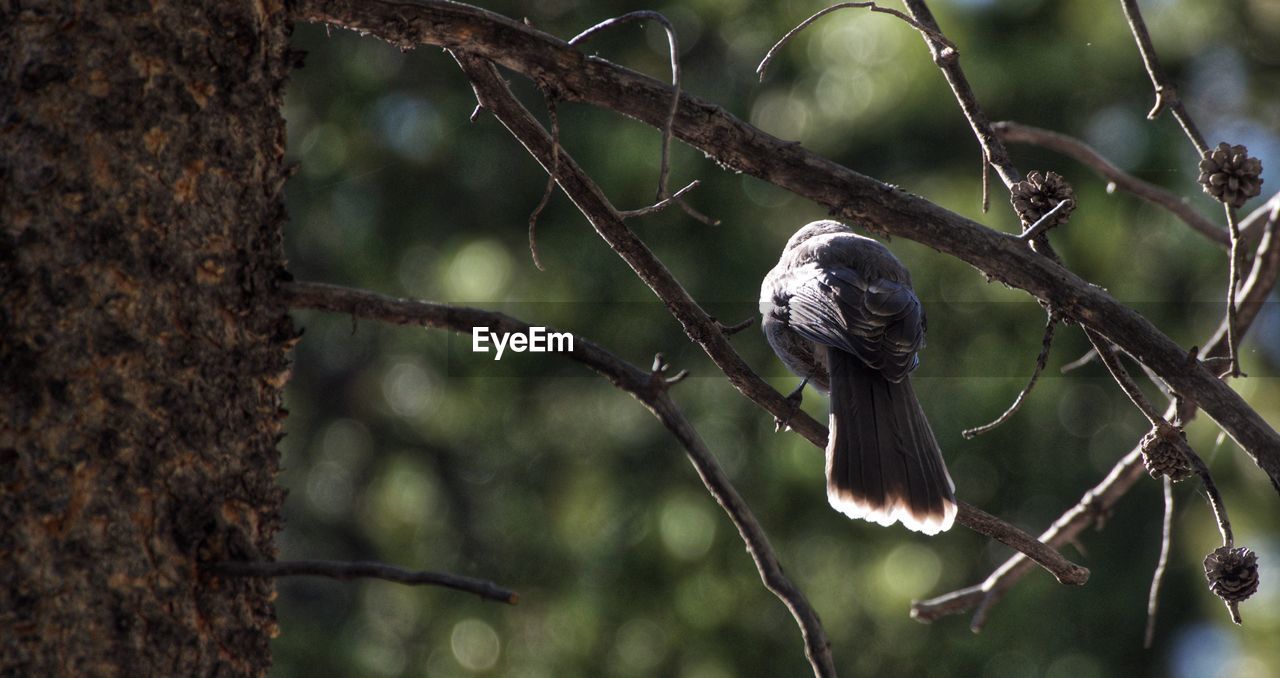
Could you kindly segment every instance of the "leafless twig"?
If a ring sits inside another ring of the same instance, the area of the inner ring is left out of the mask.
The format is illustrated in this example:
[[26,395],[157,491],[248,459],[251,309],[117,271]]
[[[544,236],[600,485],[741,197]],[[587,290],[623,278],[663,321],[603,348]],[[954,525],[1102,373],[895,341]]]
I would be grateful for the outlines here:
[[1160,589],[1167,566],[1171,543],[1172,531],[1171,527],[1174,508],[1174,500],[1172,488],[1172,480],[1166,475],[1163,479],[1164,512],[1163,516],[1161,548],[1157,565],[1154,571],[1148,599],[1147,622],[1144,634],[1144,648],[1149,649],[1153,644],[1159,601]]
[[1011,405],[998,417],[993,421],[987,424],[962,431],[962,436],[967,439],[971,439],[977,436],[990,431],[1003,424],[1018,411],[1036,384],[1039,377],[1045,368],[1059,319],[1054,313],[1049,311],[1043,335],[1041,349],[1036,359],[1035,366],[1032,374],[1027,384],[1019,393]]
[[[1222,246],[1226,247],[1230,245],[1228,233],[1222,227],[1208,219],[1192,208],[1184,198],[1163,188],[1142,180],[1120,169],[1083,141],[1064,134],[1014,122],[996,122],[992,127],[1000,138],[1006,142],[1029,144],[1049,149],[1070,157],[1093,170],[1108,182],[1108,188],[1114,187],[1128,192],[1175,215],[1194,230]],[[1256,229],[1254,235],[1260,235],[1261,231]]]
[[222,561],[209,564],[204,569],[222,576],[272,578],[291,576],[318,576],[344,580],[358,578],[375,578],[410,585],[434,585],[476,594],[482,598],[514,605],[519,601],[519,595],[490,581],[445,573],[407,570],[380,562],[360,561],[353,562],[341,561],[301,560],[294,561]]
[[1163,70],[1136,0],[1121,0],[1121,5],[1140,52],[1142,60],[1152,83],[1156,96],[1155,104],[1148,114],[1148,119],[1153,120],[1166,108],[1171,110],[1175,118],[1196,149],[1198,158],[1204,155],[1208,148],[1206,142],[1191,118],[1179,96],[1176,88]]
[[1226,323],[1228,356],[1230,361],[1230,376],[1235,377],[1244,376],[1240,370],[1239,359],[1239,339],[1237,335],[1237,291],[1240,283],[1241,251],[1240,247],[1241,237],[1237,214],[1235,208],[1226,204],[1224,208],[1228,222],[1230,235],[1229,274]]
[[874,2],[842,2],[828,7],[812,15],[790,30],[770,48],[756,69],[760,81],[764,80],[768,67],[781,49],[798,33],[822,17],[837,10],[849,8],[858,8],[867,9],[872,12],[888,14],[898,18],[952,50],[956,49],[955,45],[939,32],[920,23],[909,16],[896,9],[881,7]]
[[1167,427],[1171,425],[1155,408],[1141,391],[1121,362],[1116,349],[1109,341],[1090,328],[1085,327],[1084,331],[1116,382],[1133,403],[1148,420],[1153,427]]
[[1057,215],[1066,210],[1070,210],[1074,204],[1072,200],[1068,199],[1061,201],[1036,221],[1025,229],[1017,238],[1025,242],[1030,242],[1043,234],[1051,227],[1057,223]]
[[662,211],[669,207],[674,203],[678,203],[680,198],[686,193],[700,185],[700,181],[695,180],[670,196],[662,199],[652,205],[646,207],[630,210],[620,211],[619,214],[621,218],[625,219],[642,216]]
[[[662,129],[662,139],[659,180],[655,200],[656,204],[665,206],[673,201],[692,217],[710,225],[715,225],[718,221],[704,215],[679,199],[679,195],[697,184],[692,184],[675,195],[670,195],[668,187],[670,170],[670,149],[673,135],[672,130],[681,99],[681,74],[679,62],[680,53],[677,36],[672,23],[661,13],[650,10],[637,10],[596,24],[569,40],[568,44],[578,46],[603,30],[629,22],[654,21],[662,25],[668,37],[673,94],[667,119]],[[629,215],[636,213],[649,213],[656,210],[652,207],[623,213]]]
[[[555,189],[555,178],[558,173],[560,149],[560,128],[554,95],[546,95],[546,102],[553,142],[552,159],[552,165],[548,175],[548,179],[541,197],[528,219],[528,237],[531,256],[536,268],[541,271],[547,270],[540,259],[537,245],[536,228],[538,218],[549,203]],[[478,105],[476,111],[482,108]]]
[[1098,356],[1097,350],[1091,347],[1081,357],[1064,365],[1060,369],[1060,374],[1066,374],[1082,367],[1094,361]]
[[981,146],[988,165],[994,168],[1006,187],[1011,187],[1022,178],[1011,160],[1005,147],[993,130],[989,119],[980,105],[959,63],[959,52],[950,41],[939,41],[932,36],[942,33],[925,0],[903,0],[912,17],[920,24],[930,29],[925,36],[935,63],[942,72]]

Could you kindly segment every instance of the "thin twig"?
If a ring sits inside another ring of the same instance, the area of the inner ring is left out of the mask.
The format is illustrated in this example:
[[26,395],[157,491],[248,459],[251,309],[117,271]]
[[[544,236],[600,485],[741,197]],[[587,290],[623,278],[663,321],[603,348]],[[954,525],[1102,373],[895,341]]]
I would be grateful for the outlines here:
[[618,213],[621,218],[626,219],[648,215],[662,211],[669,207],[674,203],[678,203],[681,196],[700,185],[700,180],[695,180],[670,196],[661,200],[654,204],[649,206],[632,210],[619,211]]
[[1092,347],[1079,358],[1064,365],[1060,369],[1060,374],[1066,374],[1082,367],[1094,361],[1098,356],[1097,350]]
[[1159,603],[1160,588],[1166,571],[1171,544],[1172,528],[1171,530],[1174,507],[1174,501],[1171,478],[1166,475],[1163,479],[1164,512],[1163,516],[1161,548],[1157,565],[1154,571],[1149,593],[1147,612],[1147,622],[1144,635],[1144,649],[1150,649],[1153,643]]
[[929,29],[925,34],[927,43],[935,63],[942,72],[974,133],[990,166],[994,168],[1008,189],[1021,179],[1021,175],[1013,164],[1004,145],[993,130],[989,119],[981,106],[959,63],[959,52],[949,40],[941,41],[932,36],[943,35],[926,2],[922,0],[902,0],[915,21]]
[[1153,427],[1169,427],[1169,423],[1155,408],[1146,397],[1123,365],[1113,344],[1094,330],[1084,326],[1084,331],[1116,382],[1133,403],[1148,420]]
[[1205,462],[1190,446],[1181,448],[1192,468],[1200,478],[1203,484],[1207,500],[1211,507],[1224,545],[1229,548],[1234,547],[1234,540],[1232,528],[1226,511],[1225,504],[1220,494]]
[[[548,174],[548,178],[542,196],[529,217],[528,224],[528,239],[531,256],[536,268],[540,271],[546,270],[539,256],[536,234],[536,226],[539,217],[548,204],[554,192],[556,184],[555,180],[559,170],[560,140],[560,130],[555,97],[547,94],[546,101],[553,142],[551,168]],[[477,111],[482,107],[477,106]]]
[[957,521],[977,532],[990,537],[1018,551],[1053,575],[1058,582],[1065,585],[1077,586],[1084,585],[1088,580],[1090,573],[1088,569],[1068,560],[1057,551],[1024,531],[999,518],[965,502],[958,501],[959,511],[957,517]]
[[681,73],[679,61],[680,53],[677,36],[673,24],[661,13],[650,10],[637,10],[599,23],[587,29],[568,41],[570,45],[577,46],[606,29],[626,23],[650,20],[661,24],[668,38],[672,86],[673,90],[672,98],[666,121],[662,128],[662,141],[659,179],[655,202],[664,205],[674,200],[689,216],[708,224],[716,225],[719,221],[702,214],[678,198],[679,194],[673,195],[669,194],[670,153],[674,122],[681,101]]
[[899,10],[879,6],[874,2],[842,2],[828,7],[814,14],[797,25],[789,31],[770,48],[756,69],[760,81],[764,80],[768,67],[781,49],[797,34],[823,16],[841,9],[852,8],[858,8],[867,9],[872,12],[888,14],[898,18],[952,50],[956,50],[955,45],[939,32],[922,24]]
[[1152,83],[1156,96],[1155,104],[1148,114],[1148,119],[1153,120],[1166,108],[1171,110],[1175,118],[1196,149],[1198,157],[1203,156],[1208,150],[1207,144],[1186,109],[1178,94],[1177,90],[1166,74],[1161,65],[1136,0],[1121,0],[1122,9],[1136,41],[1143,62]]
[[[1029,144],[1049,149],[1067,156],[1090,168],[1107,181],[1109,185],[1132,194],[1175,215],[1195,231],[1224,247],[1230,247],[1229,236],[1225,229],[1202,215],[1190,206],[1184,198],[1172,192],[1138,178],[1122,170],[1081,140],[1064,134],[1014,122],[996,122],[992,128],[1004,142]],[[1251,235],[1261,235],[1261,229],[1255,229]]]
[[364,561],[341,561],[301,560],[297,561],[222,561],[206,565],[205,570],[224,576],[270,578],[290,576],[317,576],[345,580],[357,578],[375,578],[408,585],[430,585],[444,587],[475,594],[485,599],[516,605],[520,595],[490,581],[445,573],[407,570],[380,562]]
[[1235,377],[1244,376],[1240,369],[1239,358],[1239,340],[1237,334],[1237,292],[1240,282],[1241,253],[1240,244],[1241,239],[1238,219],[1235,208],[1229,205],[1224,206],[1230,233],[1229,278],[1227,300],[1227,314],[1226,319],[1228,356],[1230,360],[1230,376]]
[[981,434],[991,431],[1005,422],[1018,411],[1036,384],[1039,376],[1045,368],[1059,319],[1053,312],[1049,312],[1043,336],[1041,349],[1036,359],[1035,366],[1032,374],[1027,384],[1019,393],[1011,405],[998,417],[993,421],[987,424],[962,431],[962,436],[967,439],[971,439]]
[[1057,215],[1066,210],[1072,209],[1073,204],[1073,200],[1067,199],[1060,202],[1035,222],[1026,228],[1018,237],[1022,241],[1030,243],[1030,242],[1044,233],[1051,227],[1057,224]]

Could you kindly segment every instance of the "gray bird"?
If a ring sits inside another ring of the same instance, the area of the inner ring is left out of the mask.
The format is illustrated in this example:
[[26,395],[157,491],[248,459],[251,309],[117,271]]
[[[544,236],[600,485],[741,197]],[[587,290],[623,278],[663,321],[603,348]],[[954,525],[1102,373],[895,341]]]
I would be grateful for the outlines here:
[[830,395],[830,434],[826,451],[827,496],[832,507],[850,517],[888,525],[901,521],[906,528],[932,535],[952,527],[957,509],[953,485],[935,438],[907,377],[919,363],[917,352],[924,346],[925,316],[906,269],[881,243],[855,234],[844,224],[827,220],[808,223],[790,238],[777,265],[764,278],[760,298],[764,332],[775,353],[792,372],[805,379],[792,396],[797,402],[806,381]]

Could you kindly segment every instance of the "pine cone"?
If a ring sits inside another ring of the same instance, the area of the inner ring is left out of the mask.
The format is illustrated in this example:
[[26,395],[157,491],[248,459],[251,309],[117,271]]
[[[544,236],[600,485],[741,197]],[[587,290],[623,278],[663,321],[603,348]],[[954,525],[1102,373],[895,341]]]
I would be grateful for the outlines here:
[[1185,479],[1192,475],[1192,469],[1182,448],[1187,446],[1185,432],[1172,427],[1160,427],[1151,429],[1141,440],[1140,447],[1143,457],[1143,462],[1151,477],[1160,478],[1167,475],[1172,481],[1177,482]]
[[1052,171],[1042,174],[1038,171],[1032,171],[1027,176],[1026,180],[1015,183],[1011,189],[1011,201],[1024,226],[1033,224],[1064,200],[1072,200],[1073,204],[1063,210],[1055,217],[1053,226],[1066,223],[1069,215],[1075,208],[1075,198],[1073,190],[1063,177]]
[[1242,145],[1232,145],[1222,142],[1215,148],[1204,154],[1199,164],[1200,173],[1198,180],[1204,191],[1220,201],[1234,208],[1239,208],[1249,199],[1260,194],[1263,181],[1261,177],[1262,165],[1260,159],[1248,156],[1247,148]]
[[1210,553],[1204,560],[1204,569],[1211,591],[1226,602],[1241,602],[1249,598],[1258,590],[1259,582],[1256,554],[1247,548],[1230,548],[1223,546]]

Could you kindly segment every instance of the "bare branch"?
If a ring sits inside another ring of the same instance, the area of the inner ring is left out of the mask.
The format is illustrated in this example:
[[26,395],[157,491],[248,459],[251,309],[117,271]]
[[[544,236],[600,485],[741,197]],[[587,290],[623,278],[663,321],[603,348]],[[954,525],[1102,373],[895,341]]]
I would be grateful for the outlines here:
[[[1141,449],[1136,447],[1116,463],[1104,479],[1084,494],[1076,504],[1061,515],[1038,539],[1055,548],[1076,541],[1079,535],[1091,525],[1101,524],[1102,520],[1137,481],[1145,475]],[[977,632],[985,621],[985,613],[1033,567],[1023,554],[1015,554],[994,571],[981,584],[912,604],[912,616],[922,621],[931,621],[945,615],[962,613],[981,605],[984,616],[975,616],[970,628]],[[1264,233],[1253,261],[1253,268],[1241,291],[1239,322],[1241,334],[1247,332],[1280,277],[1280,241],[1276,238],[1280,225],[1280,193],[1271,203],[1255,210],[1250,219],[1269,214]],[[1195,408],[1188,401],[1171,403],[1162,418],[1166,420],[1175,416],[1184,424],[1195,416]],[[1221,356],[1225,350],[1225,327],[1220,327],[1201,355]]]
[[1191,118],[1179,96],[1176,88],[1163,70],[1142,16],[1136,0],[1121,0],[1122,9],[1133,34],[1146,69],[1156,94],[1156,102],[1147,117],[1153,121],[1165,108],[1169,108],[1197,151],[1197,158],[1204,155],[1208,148],[1206,142]]
[[1094,361],[1098,356],[1097,350],[1092,347],[1079,358],[1064,365],[1060,370],[1060,374],[1066,374],[1082,367]]
[[1161,548],[1157,565],[1154,571],[1149,594],[1147,613],[1148,613],[1147,623],[1144,634],[1144,648],[1149,649],[1153,644],[1159,601],[1160,589],[1167,566],[1171,543],[1174,502],[1172,487],[1173,481],[1166,475],[1163,479],[1164,513],[1162,525],[1162,535]]
[[[766,587],[786,605],[800,626],[809,659],[816,676],[835,676],[828,640],[816,613],[801,591],[787,578],[763,530],[718,463],[686,418],[669,397],[666,387],[670,382],[661,376],[666,370],[665,360],[656,355],[653,370],[644,370],[622,359],[586,338],[574,334],[573,349],[567,356],[589,367],[644,404],[680,441],[707,489],[723,508],[741,535]],[[471,308],[394,298],[366,291],[315,283],[285,284],[283,294],[290,307],[341,312],[390,323],[424,325],[469,333],[479,326],[502,332],[527,332],[530,326],[522,321],[500,313]],[[501,83],[495,72],[493,80],[477,85],[486,89]],[[505,108],[485,105],[497,115],[505,115]],[[466,66],[493,69],[485,62]],[[460,63],[468,64],[468,57],[459,55]],[[566,167],[572,167],[572,160],[566,156]]]
[[[537,245],[536,228],[538,218],[549,203],[555,188],[555,178],[558,173],[560,149],[560,128],[554,95],[546,95],[546,102],[551,128],[553,144],[551,169],[548,173],[548,179],[542,196],[529,217],[528,224],[528,237],[530,253],[536,268],[540,271],[546,270],[540,259]],[[477,106],[477,111],[483,107]]]
[[698,186],[700,182],[696,180],[681,189],[671,196],[662,199],[656,203],[647,207],[631,210],[622,211],[618,213],[621,218],[625,219],[642,216],[663,211],[672,204],[679,202],[680,197]]
[[[755,176],[822,205],[840,218],[873,226],[880,232],[913,240],[971,264],[993,279],[1025,290],[1056,308],[1065,319],[1089,324],[1158,374],[1168,385],[1210,415],[1269,476],[1280,492],[1280,435],[1227,385],[1200,363],[1186,361],[1186,350],[1159,331],[1148,320],[1047,257],[1028,250],[1017,239],[992,230],[920,198],[864,176],[799,147],[777,139],[741,121],[712,104],[684,94],[674,122],[673,133],[727,168]],[[466,50],[490,59],[540,82],[553,84],[563,98],[609,108],[659,128],[667,123],[669,86],[598,59],[589,59],[565,43],[521,23],[476,8],[442,0],[420,0],[411,5],[387,0],[298,0],[294,14],[303,20],[332,23],[368,32],[406,48],[425,43]],[[775,416],[785,415],[783,396],[770,389],[759,393]],[[791,426],[814,436],[821,429],[796,416]],[[994,154],[992,163],[998,170],[1007,159]],[[700,343],[712,340],[690,334]]]
[[939,67],[952,90],[981,147],[988,165],[994,168],[1006,187],[1010,188],[1021,179],[1021,175],[1013,164],[1005,147],[993,130],[989,119],[979,103],[959,63],[959,52],[949,41],[943,42],[931,37],[942,33],[925,0],[902,0],[915,21],[930,29],[925,36],[935,64]]
[[439,586],[476,594],[482,598],[514,605],[519,602],[519,595],[490,581],[445,573],[407,570],[380,562],[362,561],[351,562],[343,561],[302,560],[298,561],[222,561],[205,565],[204,569],[222,576],[272,578],[291,576],[317,576],[345,580],[357,578],[374,578],[409,585],[428,585]]
[[1089,570],[1066,559],[1059,552],[1021,530],[1013,527],[1005,521],[960,500],[957,520],[974,531],[988,536],[1018,551],[1041,566],[1055,577],[1060,584],[1078,586],[1087,583]]
[[1057,215],[1064,211],[1072,209],[1074,203],[1071,199],[1067,199],[1060,202],[1036,221],[1025,229],[1017,238],[1025,242],[1029,242],[1044,234],[1046,231],[1057,223]]
[[[1222,246],[1229,247],[1229,236],[1225,230],[1193,209],[1183,197],[1126,173],[1082,141],[1067,135],[1014,122],[996,122],[993,127],[997,135],[1006,142],[1029,144],[1049,149],[1070,157],[1093,170],[1114,187],[1128,192],[1175,215],[1194,230]],[[1259,235],[1262,230],[1256,230],[1253,235]]]
[[1115,348],[1111,343],[1094,331],[1086,327],[1085,332],[1098,354],[1121,389],[1149,421],[1152,426],[1158,428],[1171,426],[1168,422],[1155,408],[1145,396],[1124,367],[1118,356]]
[[[665,206],[674,200],[690,217],[714,226],[718,221],[704,215],[679,199],[680,195],[694,186],[696,182],[673,196],[669,194],[670,152],[673,125],[681,100],[681,74],[679,62],[680,53],[677,36],[672,23],[661,13],[650,10],[638,10],[607,20],[591,27],[569,40],[568,44],[577,46],[606,29],[626,23],[650,20],[658,23],[663,26],[668,39],[673,92],[669,112],[662,128],[662,139],[659,180],[655,200],[660,205]],[[656,211],[652,208],[643,208],[632,212],[650,213],[643,210]]]
[[1229,205],[1224,205],[1230,233],[1229,276],[1227,300],[1227,312],[1225,322],[1227,330],[1227,347],[1230,364],[1229,374],[1233,377],[1245,376],[1240,369],[1238,352],[1239,348],[1239,339],[1237,335],[1237,291],[1240,283],[1241,251],[1240,247],[1241,237],[1236,209]]
[[[683,326],[687,335],[700,345],[736,388],[821,449],[826,449],[827,430],[763,381],[743,361],[716,322],[694,301],[666,268],[625,224],[600,190],[569,155],[562,157],[561,187],[602,237],[654,292]],[[514,98],[489,63],[458,53],[457,58],[476,89],[478,97],[544,167],[549,160],[550,140],[546,132]],[[1004,522],[996,532],[987,516],[962,503],[956,521],[989,536],[1000,539],[1008,534],[1023,533],[1014,526]],[[1054,576],[1070,579],[1073,574],[1060,567]],[[1052,562],[1047,554],[1038,553],[1037,562]]]
[[1054,313],[1049,312],[1043,336],[1041,349],[1036,359],[1035,366],[1032,374],[1027,384],[1019,393],[1011,405],[995,420],[987,424],[962,431],[962,436],[967,439],[971,439],[977,436],[990,431],[1004,423],[1018,411],[1036,384],[1040,375],[1046,367],[1048,357],[1059,320]]
[[896,17],[907,23],[917,30],[950,49],[956,50],[955,45],[939,32],[923,25],[907,15],[896,9],[880,7],[874,2],[841,2],[826,8],[812,15],[790,30],[770,48],[756,69],[760,81],[764,80],[768,67],[781,49],[797,34],[823,16],[841,9],[852,8],[858,8],[867,9],[872,12],[888,14]]

